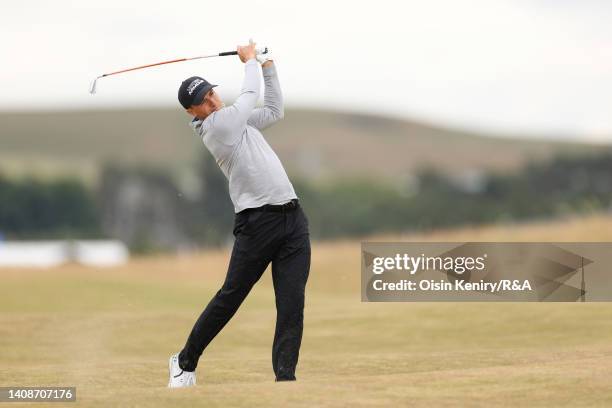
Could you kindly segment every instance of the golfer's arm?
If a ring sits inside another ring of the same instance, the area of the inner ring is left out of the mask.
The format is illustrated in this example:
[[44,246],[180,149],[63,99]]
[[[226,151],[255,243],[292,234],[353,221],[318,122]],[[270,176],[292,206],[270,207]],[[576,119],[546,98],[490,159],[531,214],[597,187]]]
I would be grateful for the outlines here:
[[245,63],[245,75],[241,92],[235,102],[230,106],[220,110],[216,115],[215,121],[218,127],[231,131],[244,127],[256,104],[259,97],[261,80],[258,67],[258,63],[256,59],[252,58]]
[[264,107],[254,109],[247,123],[260,129],[263,129],[273,124],[283,118],[284,114],[283,97],[278,77],[274,63],[271,63],[262,68],[265,86],[264,99]]

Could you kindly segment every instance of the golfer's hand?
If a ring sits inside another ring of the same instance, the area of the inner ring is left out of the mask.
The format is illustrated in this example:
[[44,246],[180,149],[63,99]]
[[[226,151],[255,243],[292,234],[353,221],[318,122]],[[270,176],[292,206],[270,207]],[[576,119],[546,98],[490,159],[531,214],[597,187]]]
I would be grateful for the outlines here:
[[272,58],[270,52],[270,50],[266,47],[267,52],[265,54],[261,53],[256,54],[256,58],[257,60],[264,68],[269,66],[273,64]]
[[256,57],[256,48],[255,50],[256,43],[254,43],[251,38],[249,41],[249,45],[241,46],[237,46],[237,49],[238,55],[240,59],[243,63],[245,63],[249,60]]

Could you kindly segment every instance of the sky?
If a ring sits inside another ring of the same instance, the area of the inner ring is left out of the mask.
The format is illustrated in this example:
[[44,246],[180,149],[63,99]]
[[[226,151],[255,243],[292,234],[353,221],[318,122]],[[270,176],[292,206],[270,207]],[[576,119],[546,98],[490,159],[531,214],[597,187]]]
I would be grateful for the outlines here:
[[197,74],[218,85],[218,91],[228,102],[239,93],[245,68],[235,56],[178,63],[105,78],[98,82],[98,94],[88,94],[89,82],[98,75],[128,67],[167,60],[234,50],[251,37],[261,46],[269,46],[276,64],[287,107],[305,107],[374,113],[478,131],[612,142],[612,2],[601,0],[538,0],[320,1],[296,2],[275,0],[154,2],[136,0],[74,1],[33,1],[4,4],[0,21],[0,62],[0,110],[92,109],[149,106],[179,107],[176,95],[181,80]]

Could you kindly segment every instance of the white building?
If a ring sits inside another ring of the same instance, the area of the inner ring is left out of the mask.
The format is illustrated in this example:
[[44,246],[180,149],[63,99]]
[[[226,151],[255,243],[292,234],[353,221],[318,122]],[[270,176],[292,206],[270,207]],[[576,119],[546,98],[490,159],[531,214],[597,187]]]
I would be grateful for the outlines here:
[[78,241],[0,241],[0,267],[53,267],[69,262],[76,262],[84,265],[100,267],[109,267],[124,264],[129,259],[129,252],[126,246],[120,241],[106,240],[80,240]]

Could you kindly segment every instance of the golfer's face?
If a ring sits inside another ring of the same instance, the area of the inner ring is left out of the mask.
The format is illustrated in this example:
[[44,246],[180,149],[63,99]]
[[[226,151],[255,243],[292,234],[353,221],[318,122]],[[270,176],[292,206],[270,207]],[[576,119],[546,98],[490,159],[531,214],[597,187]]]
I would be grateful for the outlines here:
[[223,103],[218,95],[213,88],[204,96],[202,103],[199,105],[194,105],[188,109],[188,112],[193,115],[200,119],[204,119],[213,112],[220,109],[223,105]]

